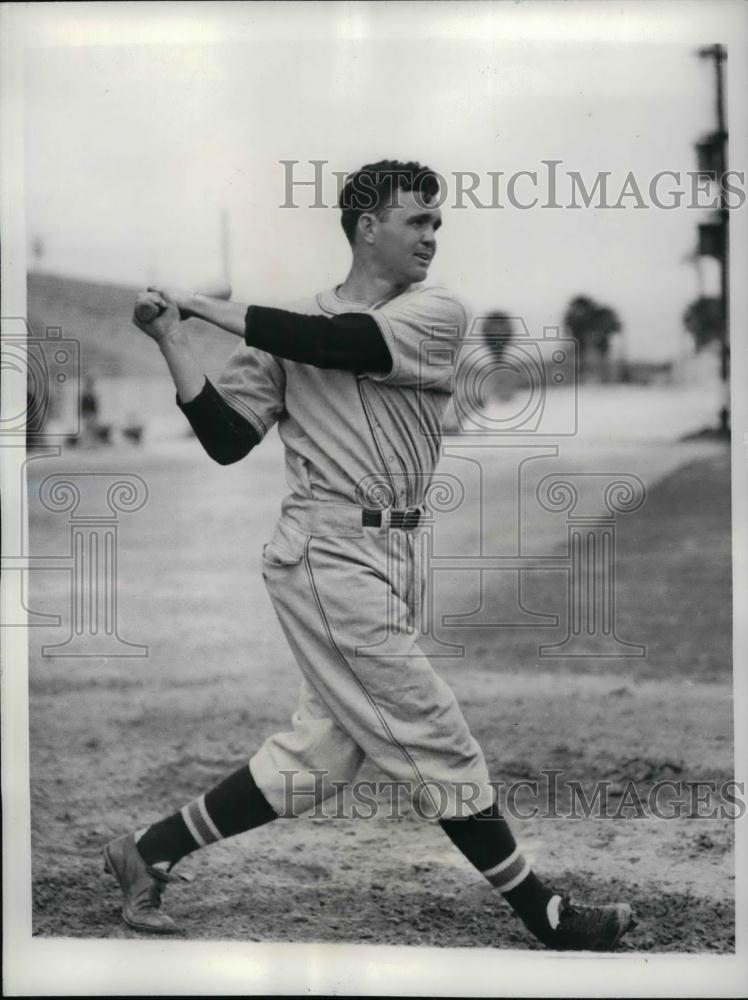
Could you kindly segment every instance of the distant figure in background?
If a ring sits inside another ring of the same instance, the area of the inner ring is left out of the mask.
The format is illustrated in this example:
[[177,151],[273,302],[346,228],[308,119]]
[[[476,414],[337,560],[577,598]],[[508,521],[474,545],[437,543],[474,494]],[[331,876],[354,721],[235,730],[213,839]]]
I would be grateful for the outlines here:
[[141,444],[144,430],[143,424],[138,416],[131,410],[125,418],[125,422],[122,427],[122,435],[124,439],[136,445]]
[[99,419],[99,399],[96,389],[95,376],[89,371],[84,377],[84,383],[81,398],[81,418],[82,424],[80,442],[83,446],[93,447],[99,444],[109,444],[111,429],[109,425],[102,424]]
[[81,395],[82,443],[93,444],[97,443],[97,434],[99,403],[93,374],[89,372],[85,374],[83,390]]

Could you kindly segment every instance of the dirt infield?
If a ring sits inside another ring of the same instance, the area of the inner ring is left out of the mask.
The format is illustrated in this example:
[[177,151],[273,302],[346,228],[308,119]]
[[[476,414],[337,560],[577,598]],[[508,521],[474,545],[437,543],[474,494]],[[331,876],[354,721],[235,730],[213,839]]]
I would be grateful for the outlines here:
[[[637,660],[539,661],[533,630],[470,629],[465,657],[435,664],[454,689],[497,780],[535,780],[550,768],[561,772],[562,789],[553,801],[561,816],[569,811],[567,781],[611,783],[614,810],[632,787],[644,803],[661,778],[680,782],[689,805],[681,818],[554,818],[546,813],[514,822],[519,838],[540,874],[583,898],[631,900],[640,922],[625,944],[627,951],[733,951],[733,823],[725,817],[697,818],[691,796],[695,781],[725,783],[733,774],[730,638],[729,464],[727,452],[716,446],[648,489],[647,503],[619,532],[619,619],[622,635],[647,646],[647,656]],[[287,725],[298,687],[297,673],[258,577],[258,553],[284,489],[276,454],[259,450],[257,461],[221,473],[182,455],[137,458],[150,492],[148,505],[120,527],[120,616],[123,636],[149,645],[148,659],[67,661],[42,658],[33,634],[30,678],[33,914],[35,935],[88,937],[130,936],[120,923],[117,891],[102,869],[100,851],[104,841],[180,806],[240,764],[266,735]],[[196,882],[167,890],[166,903],[187,938],[535,948],[529,934],[437,828],[406,809],[395,819],[304,818],[279,822],[201,852],[183,862]],[[33,501],[35,484],[54,467],[48,460],[31,465],[31,530],[37,552],[65,548],[65,528]],[[59,610],[60,574],[31,574],[30,603],[37,611]],[[551,575],[531,591],[535,608],[558,610],[562,603]],[[97,468],[133,468],[133,456],[79,457]],[[457,579],[439,600],[459,602],[461,582]]]

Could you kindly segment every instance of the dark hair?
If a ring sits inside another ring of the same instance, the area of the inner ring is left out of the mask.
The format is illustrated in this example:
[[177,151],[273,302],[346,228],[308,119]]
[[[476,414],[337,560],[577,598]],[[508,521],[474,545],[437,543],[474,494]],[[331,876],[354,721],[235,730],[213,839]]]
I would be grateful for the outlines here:
[[411,192],[417,195],[424,206],[438,195],[439,189],[438,175],[431,169],[416,162],[403,163],[395,160],[383,160],[376,163],[366,165],[347,177],[339,198],[339,206],[342,212],[341,224],[349,243],[353,246],[358,219],[365,212],[373,212],[379,215],[398,205],[398,191]]

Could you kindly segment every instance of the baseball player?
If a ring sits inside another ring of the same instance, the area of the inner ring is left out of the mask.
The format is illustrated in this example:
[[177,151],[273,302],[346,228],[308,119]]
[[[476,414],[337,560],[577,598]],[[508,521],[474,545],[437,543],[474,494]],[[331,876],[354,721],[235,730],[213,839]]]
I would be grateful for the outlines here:
[[[613,949],[633,922],[628,904],[581,906],[545,885],[529,867],[497,805],[484,758],[449,687],[434,671],[409,624],[422,597],[415,556],[424,496],[439,456],[441,420],[452,390],[452,359],[468,324],[465,308],[449,290],[425,284],[441,223],[437,175],[418,164],[381,160],[349,176],[340,195],[341,225],[353,251],[346,281],[288,309],[244,305],[165,288],[151,289],[140,297],[162,308],[156,320],[135,323],[158,344],[173,377],[178,403],[208,454],[223,465],[245,458],[276,422],[284,447],[289,490],[273,534],[263,550],[263,575],[278,618],[304,678],[290,731],[271,735],[251,758],[219,784],[150,827],[116,838],[105,847],[105,867],[120,882],[125,923],[139,930],[171,934],[177,927],[160,906],[163,887],[180,876],[173,867],[195,849],[312,808],[354,779],[365,757],[412,796],[422,814],[436,819],[456,846],[502,895],[537,939],[553,949]],[[183,320],[195,316],[231,332],[242,339],[215,385],[206,378],[193,357]],[[435,342],[442,350],[423,351],[423,342]]]

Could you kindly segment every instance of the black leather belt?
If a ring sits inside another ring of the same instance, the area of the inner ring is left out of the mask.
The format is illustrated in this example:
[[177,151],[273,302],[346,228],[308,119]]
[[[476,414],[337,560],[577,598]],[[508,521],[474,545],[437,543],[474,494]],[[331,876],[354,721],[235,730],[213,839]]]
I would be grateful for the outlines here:
[[[389,509],[389,518],[386,523],[391,527],[406,530],[413,530],[418,526],[421,515],[421,508],[409,508],[405,509]],[[383,510],[362,509],[362,526],[367,527],[381,527],[383,520]]]

